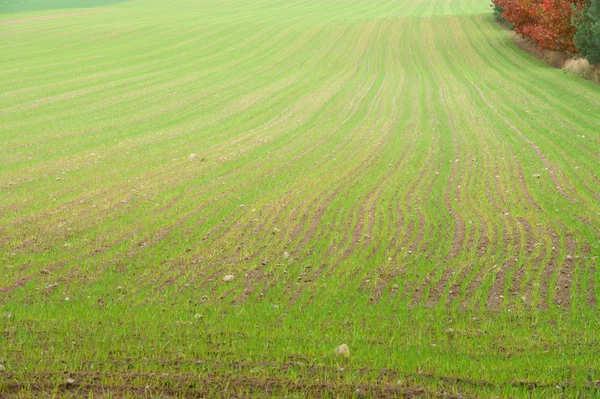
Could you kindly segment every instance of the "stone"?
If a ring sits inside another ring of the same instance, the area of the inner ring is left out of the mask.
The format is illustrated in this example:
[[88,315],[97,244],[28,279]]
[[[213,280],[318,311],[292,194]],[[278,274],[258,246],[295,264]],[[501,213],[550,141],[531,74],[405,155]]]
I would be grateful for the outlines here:
[[233,275],[225,275],[222,280],[225,282],[233,281],[235,278],[235,276]]
[[350,352],[349,348],[347,344],[342,344],[336,348],[335,352],[337,356],[342,356],[346,358],[349,358],[350,356]]

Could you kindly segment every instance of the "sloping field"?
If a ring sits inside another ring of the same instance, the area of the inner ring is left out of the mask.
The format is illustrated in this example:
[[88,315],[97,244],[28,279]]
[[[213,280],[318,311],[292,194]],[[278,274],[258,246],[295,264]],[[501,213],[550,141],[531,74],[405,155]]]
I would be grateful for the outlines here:
[[[185,397],[285,396],[298,397],[592,397],[600,394],[600,273],[600,87],[549,67],[521,52],[493,21],[487,0],[137,0],[104,7],[58,9],[23,0],[22,13],[0,13],[0,396]],[[350,359],[335,357],[334,349],[343,342],[350,346]]]

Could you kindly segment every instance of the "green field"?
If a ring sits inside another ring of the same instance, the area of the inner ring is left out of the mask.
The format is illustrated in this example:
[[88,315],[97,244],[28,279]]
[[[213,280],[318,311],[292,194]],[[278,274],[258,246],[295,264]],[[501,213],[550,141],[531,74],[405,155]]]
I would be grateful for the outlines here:
[[[9,0],[0,7],[0,397],[424,397],[577,398],[600,397],[600,86],[551,68],[520,50],[494,21],[487,0]],[[334,349],[345,342],[351,350],[350,358],[335,356]]]

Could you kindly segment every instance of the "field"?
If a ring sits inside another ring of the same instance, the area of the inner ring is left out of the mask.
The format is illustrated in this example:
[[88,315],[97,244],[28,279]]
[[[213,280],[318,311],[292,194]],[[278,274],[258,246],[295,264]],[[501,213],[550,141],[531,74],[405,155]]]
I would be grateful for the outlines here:
[[[600,87],[549,66],[521,51],[494,21],[486,0],[8,0],[0,9],[0,397],[486,397],[569,398],[600,397]],[[334,349],[345,342],[351,357],[336,356]]]

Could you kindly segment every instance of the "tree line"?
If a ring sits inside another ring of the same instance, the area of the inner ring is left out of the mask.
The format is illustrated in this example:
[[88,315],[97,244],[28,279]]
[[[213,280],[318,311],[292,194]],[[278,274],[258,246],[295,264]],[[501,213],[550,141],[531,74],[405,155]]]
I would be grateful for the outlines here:
[[493,0],[494,14],[498,20],[513,29],[518,33],[529,37],[537,42],[540,48],[550,50],[573,54],[578,54],[585,58],[592,64],[600,64],[600,0]]

